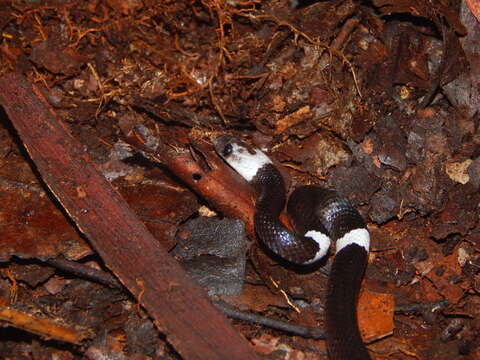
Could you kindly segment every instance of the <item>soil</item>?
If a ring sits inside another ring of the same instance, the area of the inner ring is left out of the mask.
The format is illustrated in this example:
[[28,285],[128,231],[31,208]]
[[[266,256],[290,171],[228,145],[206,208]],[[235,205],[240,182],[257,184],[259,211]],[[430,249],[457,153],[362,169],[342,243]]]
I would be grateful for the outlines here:
[[[214,153],[211,143],[217,135],[229,132],[267,151],[283,172],[291,189],[303,184],[317,184],[334,189],[356,206],[367,221],[373,242],[358,307],[360,330],[373,359],[480,359],[480,193],[480,83],[479,8],[475,1],[351,0],[307,1],[269,0],[131,1],[0,1],[0,78],[14,74],[24,77],[80,145],[83,152],[158,241],[212,297],[240,311],[313,329],[323,329],[325,292],[331,256],[310,269],[297,269],[267,255],[256,241],[251,221],[252,193]],[[61,154],[32,155],[31,140],[19,128],[5,96],[1,95],[0,164],[0,322],[0,357],[7,359],[193,359],[187,344],[158,325],[163,321],[151,312],[141,290],[136,291],[97,246],[57,190],[71,174],[47,176],[37,157],[63,162]],[[260,359],[327,359],[325,340],[267,327],[232,316],[231,324]],[[47,130],[38,136],[48,144],[52,134]],[[39,326],[34,328],[22,323],[24,315]],[[0,93],[12,92],[3,80]],[[94,218],[91,226],[110,221]],[[214,179],[225,176],[226,186]]]

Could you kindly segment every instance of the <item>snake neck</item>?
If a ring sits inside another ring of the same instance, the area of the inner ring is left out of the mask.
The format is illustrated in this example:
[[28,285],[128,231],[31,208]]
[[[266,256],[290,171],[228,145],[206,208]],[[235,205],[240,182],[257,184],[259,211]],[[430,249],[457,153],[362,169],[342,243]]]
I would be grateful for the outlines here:
[[278,170],[271,164],[267,164],[260,168],[251,182],[257,193],[257,197],[255,207],[257,213],[270,214],[269,217],[273,219],[278,218],[285,204],[286,196],[285,184],[283,178]]

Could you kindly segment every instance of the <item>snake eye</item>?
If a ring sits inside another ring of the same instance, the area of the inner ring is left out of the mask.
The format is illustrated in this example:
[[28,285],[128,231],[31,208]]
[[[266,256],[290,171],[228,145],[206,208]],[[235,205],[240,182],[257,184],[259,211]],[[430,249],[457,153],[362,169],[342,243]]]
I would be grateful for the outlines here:
[[222,152],[223,156],[225,156],[225,157],[231,154],[233,150],[233,148],[231,144],[227,144],[224,148]]

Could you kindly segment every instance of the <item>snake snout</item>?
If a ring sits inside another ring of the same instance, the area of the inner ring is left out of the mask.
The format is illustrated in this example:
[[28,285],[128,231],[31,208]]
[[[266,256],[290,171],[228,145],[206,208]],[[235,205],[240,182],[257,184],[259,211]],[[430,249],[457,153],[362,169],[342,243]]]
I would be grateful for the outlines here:
[[220,154],[222,154],[224,150],[227,145],[231,145],[235,138],[231,135],[225,134],[219,135],[221,136],[216,137],[213,143],[215,150]]

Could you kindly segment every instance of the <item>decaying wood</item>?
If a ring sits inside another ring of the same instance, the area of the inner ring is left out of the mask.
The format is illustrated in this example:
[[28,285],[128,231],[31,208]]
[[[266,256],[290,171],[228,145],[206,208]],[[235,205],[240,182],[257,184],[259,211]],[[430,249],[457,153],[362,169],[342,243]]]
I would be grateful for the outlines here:
[[45,182],[78,227],[86,236],[108,266],[151,315],[159,329],[166,335],[168,340],[185,359],[255,359],[256,355],[244,342],[219,311],[212,306],[205,291],[183,271],[176,261],[166,253],[105,179],[97,170],[79,142],[73,138],[63,122],[57,117],[36,86],[29,84],[23,76],[18,74],[9,74],[0,78],[0,101],[18,132],[24,145]]

